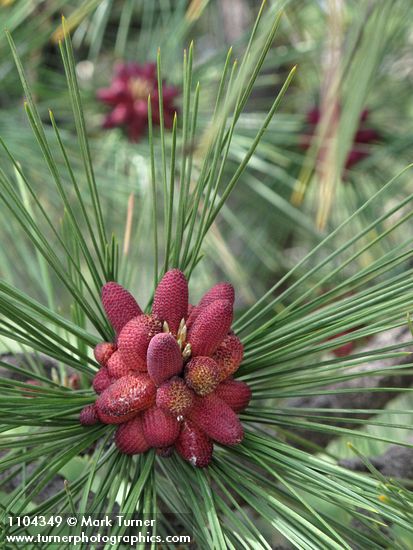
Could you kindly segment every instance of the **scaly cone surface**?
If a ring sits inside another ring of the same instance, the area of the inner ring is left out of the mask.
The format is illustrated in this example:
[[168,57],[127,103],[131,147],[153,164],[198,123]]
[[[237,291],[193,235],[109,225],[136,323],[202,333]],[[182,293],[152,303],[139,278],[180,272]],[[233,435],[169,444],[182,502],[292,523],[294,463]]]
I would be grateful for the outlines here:
[[108,282],[102,289],[102,304],[106,313],[107,317],[117,334],[122,330],[126,323],[135,317],[141,315],[142,311],[132,295],[120,285],[114,282]]
[[159,457],[168,457],[175,449],[182,458],[194,466],[201,468],[208,466],[212,460],[214,442],[224,445],[237,445],[243,440],[243,429],[237,414],[248,406],[251,396],[248,385],[232,378],[243,358],[243,345],[231,330],[233,316],[234,288],[228,283],[218,283],[205,294],[196,306],[188,303],[188,286],[184,273],[174,268],[165,274],[155,292],[151,314],[144,314],[130,293],[117,283],[109,282],[102,288],[102,301],[105,312],[116,333],[116,342],[102,342],[95,347],[94,354],[100,368],[93,380],[93,387],[98,395],[95,403],[84,408],[80,415],[80,422],[87,427],[98,422],[118,425],[114,441],[120,452],[127,454],[141,454],[154,447]]

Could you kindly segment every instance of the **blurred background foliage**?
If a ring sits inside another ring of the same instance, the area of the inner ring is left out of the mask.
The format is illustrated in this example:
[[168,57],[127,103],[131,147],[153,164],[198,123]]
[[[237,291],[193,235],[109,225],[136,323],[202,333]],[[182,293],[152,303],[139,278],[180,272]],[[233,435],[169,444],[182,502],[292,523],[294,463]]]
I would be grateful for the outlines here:
[[[298,64],[297,77],[250,162],[236,193],[226,207],[205,251],[219,270],[228,271],[241,288],[246,265],[249,278],[256,277],[258,295],[278,276],[291,266],[302,252],[308,250],[364,202],[380,186],[408,163],[412,136],[409,121],[411,115],[410,12],[407,2],[297,2],[268,2],[284,9],[278,32],[233,139],[226,169],[230,174],[248,148],[264,118],[272,99],[292,66]],[[164,73],[168,84],[182,87],[182,51],[193,39],[196,52],[193,75],[194,84],[201,79],[203,88],[197,128],[206,128],[211,117],[214,91],[229,46],[233,46],[235,56],[242,52],[258,9],[257,3],[238,0],[177,2],[95,1],[76,3],[63,1],[9,1],[2,4],[0,25],[11,31],[23,62],[28,61],[30,69],[28,75],[42,119],[48,123],[48,109],[52,109],[76,168],[75,141],[70,113],[70,106],[57,44],[62,35],[60,16],[64,14],[71,30],[89,137],[101,193],[106,197],[105,214],[116,229],[124,222],[128,198],[132,192],[136,198],[135,208],[144,203],[147,174],[148,143],[144,138],[138,143],[129,143],[122,129],[101,130],[105,108],[96,98],[96,90],[109,85],[115,63],[121,61],[153,62],[160,46]],[[21,90],[4,34],[0,42],[2,86],[0,100],[2,108],[1,133],[12,151],[25,150],[27,167],[42,189],[48,186],[50,179],[25,127]],[[368,126],[378,134],[373,143],[358,145],[365,156],[346,170],[345,163],[353,144],[361,113],[368,109]],[[316,128],[308,123],[308,114],[317,107],[321,113]],[[211,253],[216,247],[221,251],[219,262]],[[195,143],[194,159],[199,157],[200,143]],[[383,246],[393,247],[397,233]],[[247,304],[254,300],[254,295],[242,297]],[[376,212],[365,211],[367,219],[376,216]],[[53,202],[53,194],[49,189],[46,196]]]

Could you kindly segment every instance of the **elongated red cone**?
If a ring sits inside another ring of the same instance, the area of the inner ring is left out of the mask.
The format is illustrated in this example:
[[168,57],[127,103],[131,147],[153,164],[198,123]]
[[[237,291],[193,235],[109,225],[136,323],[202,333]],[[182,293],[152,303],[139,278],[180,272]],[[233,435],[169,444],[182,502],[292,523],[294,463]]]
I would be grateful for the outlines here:
[[118,449],[122,452],[130,455],[143,453],[150,449],[150,446],[145,439],[143,432],[143,419],[141,413],[131,420],[120,425],[117,429],[115,437],[115,443]]
[[119,335],[118,340],[118,349],[126,366],[133,370],[138,370],[143,372],[147,370],[146,363],[147,350],[151,339],[162,330],[162,325],[160,321],[152,316],[146,315],[142,315],[133,319],[126,324]]
[[183,365],[183,361],[181,351],[174,337],[169,333],[160,333],[153,337],[149,344],[147,355],[147,366],[148,372],[155,384],[159,386],[163,382],[173,376],[177,375],[181,372]]
[[198,316],[200,312],[213,302],[217,300],[228,300],[233,306],[235,298],[235,292],[233,287],[230,283],[226,282],[222,282],[215,285],[204,294],[198,305],[194,307],[191,311],[187,321],[187,328],[189,328],[193,323]]
[[176,416],[184,415],[191,408],[194,398],[194,393],[188,387],[182,378],[174,377],[165,382],[158,388],[156,396],[156,402],[157,406]]
[[101,367],[94,377],[92,385],[96,393],[100,394],[108,387],[109,387],[112,382],[113,381],[108,372],[107,367]]
[[150,378],[145,374],[139,374],[126,376],[115,381],[99,396],[96,402],[96,408],[99,419],[104,423],[111,424],[116,424],[124,422],[134,417],[137,413],[150,407],[155,403],[156,389]]
[[156,406],[155,406],[143,412],[143,431],[145,439],[152,447],[167,447],[173,444],[176,440],[179,434],[180,428],[180,423],[174,416]]
[[216,395],[228,404],[234,412],[240,412],[248,406],[251,398],[251,391],[248,385],[245,382],[229,379],[219,384],[214,393]]
[[109,375],[113,378],[118,379],[133,373],[133,371],[128,367],[126,365],[122,358],[121,354],[117,350],[110,358],[107,364],[107,368]]
[[226,282],[220,282],[215,285],[204,294],[197,307],[203,308],[207,306],[214,301],[219,300],[228,300],[233,306],[235,298],[235,292],[233,287],[230,283]]
[[182,427],[179,436],[175,443],[175,447],[178,453],[187,461],[194,466],[200,468],[208,466],[212,459],[213,449],[213,444],[210,438],[203,432],[192,422],[188,420],[183,420]]
[[233,315],[233,308],[231,303],[226,300],[216,300],[204,309],[201,312],[188,331],[187,341],[191,344],[192,356],[209,356],[213,354],[227,334],[231,326]]
[[188,308],[188,284],[184,274],[179,269],[172,269],[166,273],[158,285],[154,297],[152,312],[155,316],[163,322],[167,322],[171,331],[175,334],[177,333],[181,320],[186,317]]
[[124,288],[116,282],[107,282],[102,288],[102,303],[107,316],[116,333],[118,334],[126,324],[128,321],[137,316],[142,315],[142,311],[133,296]]
[[109,359],[116,350],[116,346],[114,343],[106,342],[100,342],[94,349],[94,355],[97,362],[102,366],[106,366]]
[[193,405],[188,414],[188,418],[192,421],[208,436],[215,441],[224,445],[235,445],[240,443],[243,438],[243,428],[236,414],[224,401],[214,394],[210,394],[205,397],[197,397]]
[[238,337],[233,334],[228,334],[212,356],[218,365],[220,378],[220,381],[225,380],[236,372],[242,361],[243,357],[243,346]]
[[93,425],[99,422],[99,419],[97,415],[95,404],[91,404],[84,407],[81,412],[79,418],[81,424],[86,426]]
[[204,396],[210,393],[216,388],[219,383],[219,371],[218,366],[214,360],[209,357],[198,356],[192,359],[185,367],[185,380],[189,388],[191,388],[197,395]]

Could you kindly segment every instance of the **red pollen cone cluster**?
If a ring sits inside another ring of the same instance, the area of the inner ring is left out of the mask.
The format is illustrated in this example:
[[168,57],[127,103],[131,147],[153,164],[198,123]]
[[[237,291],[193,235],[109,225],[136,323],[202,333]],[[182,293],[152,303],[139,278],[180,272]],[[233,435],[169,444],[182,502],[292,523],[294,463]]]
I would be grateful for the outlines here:
[[[100,101],[111,107],[111,111],[106,116],[103,122],[103,128],[122,127],[126,129],[129,139],[135,142],[141,138],[148,125],[148,96],[150,96],[153,124],[160,124],[160,116],[157,71],[155,63],[147,63],[143,65],[131,62],[118,64],[115,68],[110,87],[98,90],[97,97]],[[174,102],[179,90],[173,86],[168,86],[163,83],[162,90],[162,102],[165,127],[171,128],[175,111]]]
[[230,331],[233,317],[234,289],[229,283],[220,283],[211,288],[195,306],[188,303],[188,283],[183,273],[176,268],[166,273],[156,289],[151,315],[144,314],[130,293],[117,283],[109,282],[102,288],[102,303],[107,316],[116,333],[116,342],[101,342],[94,350],[95,358],[101,366],[93,381],[93,387],[98,396],[94,404],[86,406],[80,414],[80,422],[85,426],[99,422],[118,425],[114,442],[120,451],[127,454],[139,454],[156,447],[158,456],[167,457],[175,450],[195,467],[207,467],[212,458],[214,442],[224,445],[237,445],[243,440],[243,429],[237,414],[248,406],[252,394],[246,383],[232,379],[243,358],[242,342]]
[[[352,147],[346,159],[345,169],[347,170],[369,156],[371,149],[370,145],[378,142],[381,136],[375,129],[369,126],[368,122],[369,114],[369,110],[365,109],[360,116],[359,126],[354,136]],[[303,137],[301,145],[303,149],[307,149],[310,145],[317,126],[320,122],[322,117],[322,111],[316,107],[307,112],[306,116],[309,133]],[[335,117],[339,116],[339,106],[337,106]]]

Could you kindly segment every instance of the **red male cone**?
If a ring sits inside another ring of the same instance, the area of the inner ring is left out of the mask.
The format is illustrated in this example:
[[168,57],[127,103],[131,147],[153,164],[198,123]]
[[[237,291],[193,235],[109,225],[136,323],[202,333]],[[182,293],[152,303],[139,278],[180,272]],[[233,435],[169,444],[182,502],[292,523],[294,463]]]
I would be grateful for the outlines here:
[[107,367],[101,367],[94,377],[92,384],[94,389],[97,394],[101,393],[112,384],[113,380],[110,376]]
[[226,300],[216,300],[200,312],[200,314],[189,329],[187,340],[191,344],[192,356],[209,356],[213,354],[227,334],[231,326],[233,315],[233,308],[231,303]]
[[176,440],[179,434],[180,428],[180,423],[174,416],[156,406],[155,406],[143,412],[143,431],[146,441],[153,447],[167,447],[173,444]]
[[219,384],[214,393],[217,396],[228,404],[234,412],[240,412],[247,407],[251,398],[251,391],[249,387],[245,382],[230,379]]
[[162,329],[162,325],[160,321],[152,316],[148,315],[141,315],[130,320],[123,328],[118,337],[118,349],[126,366],[133,370],[138,370],[143,372],[147,370],[146,361],[148,347],[151,340],[156,334],[160,333]]
[[190,389],[188,387],[183,379],[178,377],[174,377],[164,383],[158,388],[156,396],[156,402],[157,406],[176,416],[184,415],[192,406],[194,398],[194,392]]
[[164,381],[180,373],[183,366],[183,360],[181,351],[174,337],[169,333],[160,333],[153,337],[149,345],[147,355],[147,366],[148,372],[155,384],[159,386]]
[[100,342],[94,349],[94,355],[97,362],[102,366],[107,366],[107,363],[112,354],[117,350],[115,343],[105,342]]
[[112,355],[108,361],[107,365],[107,369],[109,374],[112,378],[118,379],[131,374],[134,372],[128,367],[127,367],[122,358],[121,354],[117,351]]
[[137,316],[142,315],[142,311],[134,298],[129,292],[116,282],[107,282],[102,289],[102,303],[109,321],[117,334],[121,331],[128,321]]
[[194,422],[205,434],[215,441],[224,445],[235,445],[241,442],[243,438],[243,429],[238,417],[232,409],[221,399],[213,394],[203,397],[197,397],[193,406],[188,414],[188,418]]
[[235,298],[235,294],[233,286],[229,283],[225,282],[222,282],[215,285],[205,293],[199,303],[188,310],[189,316],[186,324],[188,328],[190,327],[202,311],[213,302],[217,300],[226,300],[232,304],[233,306]]
[[120,425],[117,429],[115,437],[115,443],[119,450],[124,453],[130,455],[143,453],[150,449],[150,446],[145,439],[143,432],[143,419],[141,414],[131,420]]
[[144,374],[126,376],[117,380],[103,392],[97,399],[96,404],[97,414],[102,422],[110,424],[116,424],[124,422],[131,419],[136,413],[152,406],[155,401],[156,388],[150,378]]
[[166,321],[172,333],[177,334],[181,320],[186,317],[188,306],[188,283],[183,273],[177,269],[172,269],[166,273],[158,285],[154,297],[152,309],[152,314],[163,322]]
[[93,425],[99,422],[99,418],[98,418],[96,409],[95,404],[91,404],[84,407],[81,412],[80,415],[79,419],[81,424],[86,426]]
[[236,372],[243,359],[243,346],[239,338],[232,334],[228,334],[216,350],[212,357],[217,363],[219,370],[220,381],[225,380]]
[[212,459],[213,449],[213,444],[210,438],[204,433],[192,422],[186,419],[183,423],[179,436],[175,443],[175,447],[177,451],[183,458],[194,466],[200,468],[208,466]]

